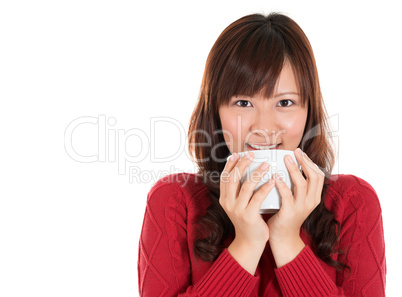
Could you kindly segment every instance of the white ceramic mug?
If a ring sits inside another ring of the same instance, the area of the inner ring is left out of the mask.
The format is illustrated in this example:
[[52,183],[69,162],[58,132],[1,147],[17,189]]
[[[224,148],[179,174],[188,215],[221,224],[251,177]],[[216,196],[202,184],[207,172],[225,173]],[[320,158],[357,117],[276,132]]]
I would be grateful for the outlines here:
[[[259,188],[273,177],[276,172],[293,192],[293,183],[291,179],[285,163],[285,156],[288,155],[292,156],[299,169],[301,168],[295,157],[294,152],[289,150],[253,150],[254,156],[253,160],[242,177],[240,182],[241,184],[249,178],[253,172],[261,166],[263,162],[268,162],[270,166],[269,170],[260,181],[254,190],[255,193]],[[281,198],[277,187],[274,187],[265,199],[261,206],[260,213],[274,213],[278,212],[281,206]],[[247,153],[247,151],[243,152],[237,154],[241,157]]]

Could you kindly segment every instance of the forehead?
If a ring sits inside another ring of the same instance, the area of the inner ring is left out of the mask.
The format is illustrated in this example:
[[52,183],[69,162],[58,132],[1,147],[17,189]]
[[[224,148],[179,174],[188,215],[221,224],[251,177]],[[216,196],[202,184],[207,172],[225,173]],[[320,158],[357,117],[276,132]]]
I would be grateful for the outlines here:
[[264,88],[255,94],[237,94],[232,96],[231,98],[235,97],[236,98],[250,98],[254,97],[259,98],[264,98],[266,99],[278,97],[285,95],[300,95],[300,93],[297,81],[292,65],[287,60],[284,64],[272,93],[273,94],[268,94],[266,88]]
[[292,66],[290,62],[286,61],[280,73],[274,93],[289,92],[297,92],[300,90],[299,89],[296,77]]

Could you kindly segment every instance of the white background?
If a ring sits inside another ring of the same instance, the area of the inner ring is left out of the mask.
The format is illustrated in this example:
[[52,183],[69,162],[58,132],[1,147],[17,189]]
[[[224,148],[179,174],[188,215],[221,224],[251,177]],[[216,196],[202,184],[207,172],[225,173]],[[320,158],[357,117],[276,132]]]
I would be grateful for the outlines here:
[[[368,181],[376,189],[382,205],[386,243],[388,296],[396,296],[401,290],[397,278],[401,268],[400,206],[400,169],[402,164],[400,151],[401,105],[401,19],[397,1],[337,1],[330,5],[320,1],[208,1],[136,1],[2,1],[0,5],[0,140],[0,296],[138,296],[137,269],[138,243],[148,191],[157,180],[166,174],[197,171],[187,155],[186,136],[189,119],[196,102],[207,55],[216,39],[225,27],[242,16],[252,13],[284,12],[298,22],[309,38],[315,52],[323,94],[328,112],[337,131],[339,156],[334,173],[354,174]],[[88,163],[91,155],[98,161]],[[150,157],[165,159],[158,162]]]

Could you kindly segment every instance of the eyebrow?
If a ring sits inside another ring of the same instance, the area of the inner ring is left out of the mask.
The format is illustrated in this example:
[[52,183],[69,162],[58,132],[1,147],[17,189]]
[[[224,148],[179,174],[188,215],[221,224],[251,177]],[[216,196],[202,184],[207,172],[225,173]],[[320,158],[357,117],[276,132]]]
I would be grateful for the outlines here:
[[[276,94],[273,98],[277,98],[285,95],[299,95],[297,96],[301,95],[297,92],[290,91],[288,92],[284,92]],[[252,99],[250,100],[255,99],[251,96],[237,95],[238,96],[233,96],[232,99],[234,98],[234,100],[238,100],[243,98],[244,99]]]
[[274,98],[280,97],[286,95],[292,95],[290,94],[295,95],[299,95],[299,93],[295,92],[281,92],[283,93],[279,93],[274,96]]

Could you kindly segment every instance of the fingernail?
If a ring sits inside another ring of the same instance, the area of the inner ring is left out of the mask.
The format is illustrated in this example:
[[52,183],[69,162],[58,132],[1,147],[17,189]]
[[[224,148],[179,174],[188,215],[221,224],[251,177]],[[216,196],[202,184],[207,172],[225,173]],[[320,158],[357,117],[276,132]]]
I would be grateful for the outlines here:
[[275,180],[280,181],[282,181],[282,178],[277,174],[274,175]]
[[266,170],[269,166],[269,163],[265,163],[267,162],[263,163],[263,165],[261,167],[262,170]]
[[268,181],[268,185],[270,185],[274,183],[274,181],[275,180],[271,179]]
[[292,157],[293,156],[289,156],[287,157],[289,162],[292,164],[294,164],[294,161]]
[[254,155],[252,152],[248,151],[245,155],[245,158],[252,160]]
[[297,151],[299,154],[299,155],[303,156],[303,151],[299,148],[298,147]]
[[238,156],[236,153],[233,153],[230,159],[232,161],[233,161],[237,160]]

